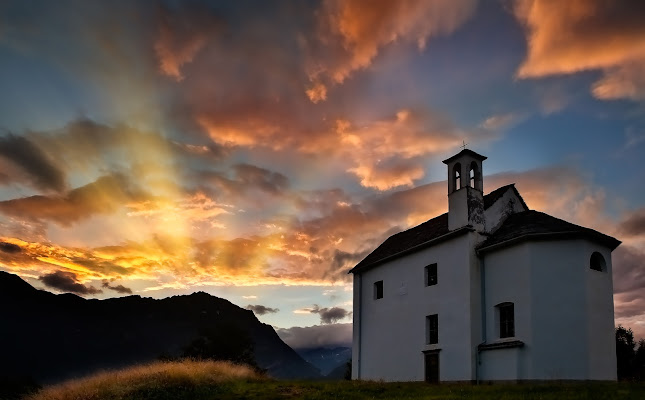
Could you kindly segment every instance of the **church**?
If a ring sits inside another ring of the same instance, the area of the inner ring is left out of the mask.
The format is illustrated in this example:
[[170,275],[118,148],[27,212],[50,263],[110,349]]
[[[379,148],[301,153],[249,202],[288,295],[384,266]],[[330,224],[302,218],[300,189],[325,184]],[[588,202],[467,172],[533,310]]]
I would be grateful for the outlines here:
[[576,225],[529,208],[513,184],[504,186],[484,195],[482,164],[487,158],[467,148],[446,160],[448,175],[448,212],[410,229],[391,236],[353,268],[353,334],[352,379],[395,381],[465,382],[573,380],[616,380],[616,365],[611,252],[621,243],[617,239],[588,228]]

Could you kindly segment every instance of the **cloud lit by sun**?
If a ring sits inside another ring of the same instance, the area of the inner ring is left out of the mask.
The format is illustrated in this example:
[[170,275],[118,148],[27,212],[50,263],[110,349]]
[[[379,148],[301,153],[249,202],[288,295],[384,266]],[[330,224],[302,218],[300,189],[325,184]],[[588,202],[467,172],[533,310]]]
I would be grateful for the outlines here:
[[24,276],[37,287],[60,291],[71,288],[84,296],[101,298],[132,293],[158,296],[202,290],[220,291],[235,300],[265,299],[274,306],[261,317],[285,328],[291,317],[316,325],[322,315],[311,312],[313,303],[328,311],[351,300],[351,291],[324,292],[351,284],[347,271],[390,235],[447,211],[444,160],[465,144],[490,158],[484,166],[485,192],[513,182],[530,207],[618,237],[624,243],[615,253],[616,316],[645,336],[645,326],[636,327],[645,314],[644,274],[638,261],[645,252],[642,210],[643,155],[645,79],[645,9],[639,2],[587,0],[560,2],[517,0],[502,3],[471,0],[414,1],[322,0],[314,3],[280,2],[254,5],[170,2],[41,2],[36,6],[10,1],[0,5],[0,238],[0,269]]

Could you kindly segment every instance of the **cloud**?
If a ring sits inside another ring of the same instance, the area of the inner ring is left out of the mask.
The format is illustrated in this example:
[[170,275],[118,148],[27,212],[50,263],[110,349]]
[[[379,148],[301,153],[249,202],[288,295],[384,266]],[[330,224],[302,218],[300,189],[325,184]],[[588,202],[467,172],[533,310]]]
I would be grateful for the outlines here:
[[138,200],[143,197],[143,193],[136,189],[128,179],[121,175],[112,175],[102,177],[91,183],[71,190],[62,196],[50,196],[38,195],[0,202],[0,212],[13,217],[28,220],[43,220],[52,221],[62,225],[68,226],[75,222],[93,215],[112,212],[132,201]]
[[68,292],[83,295],[89,295],[102,293],[102,290],[83,284],[78,282],[76,274],[71,272],[57,271],[53,273],[44,275],[38,278],[42,282],[47,286],[63,292]]
[[321,308],[315,303],[312,308],[304,308],[296,311],[298,313],[305,312],[309,313],[318,314],[320,317],[321,324],[333,324],[351,315],[351,312],[339,307]]
[[[66,186],[65,174],[40,148],[26,137],[9,134],[4,136],[0,137],[0,159],[3,158],[9,161],[22,170],[26,175],[28,181],[35,187],[43,190],[60,192],[64,190]],[[5,175],[7,180],[12,178]]]
[[503,113],[492,115],[481,122],[479,126],[483,129],[496,132],[502,130],[506,129],[518,123],[523,117],[515,113]]
[[314,83],[313,88],[320,87],[319,79],[326,77],[334,83],[341,83],[355,71],[368,68],[384,46],[397,42],[412,42],[421,50],[425,49],[427,40],[431,37],[450,34],[470,18],[475,9],[476,0],[440,0],[431,2],[407,0],[396,1],[328,0],[323,2],[317,14],[319,18],[319,29],[318,36],[321,43],[316,46],[316,57],[310,61],[309,74]]
[[514,13],[516,17],[525,28],[528,45],[528,55],[516,73],[521,78],[534,78],[558,74],[568,74],[589,70],[603,70],[604,77],[592,85],[592,92],[595,97],[602,99],[628,98],[641,99],[645,97],[645,27],[642,23],[645,13],[644,3],[625,0],[612,1],[594,0],[578,0],[563,2],[553,2],[537,0],[517,0],[514,4]]
[[257,315],[263,315],[271,313],[276,313],[280,310],[276,308],[267,307],[262,305],[254,305],[248,304],[245,308],[252,311]]
[[291,347],[295,349],[322,347],[351,347],[352,343],[352,323],[344,324],[317,325],[308,327],[276,328],[276,332],[283,341]]
[[105,281],[104,283],[103,281],[102,287],[115,291],[122,294],[131,294],[133,293],[131,289],[122,285],[111,285],[109,281]]
[[21,250],[20,246],[16,245],[16,244],[4,242],[0,242],[0,251],[7,253],[19,253]]
[[[638,248],[623,244],[616,249],[612,254],[614,273],[614,293],[624,293],[628,292],[635,293],[645,292],[645,267],[642,262],[645,257],[645,252]],[[645,301],[645,294],[643,298]]]
[[427,110],[422,111],[401,109],[391,118],[376,121],[361,127],[356,127],[346,120],[338,120],[336,131],[348,159],[352,159],[355,165],[347,170],[359,177],[363,186],[384,190],[400,186],[412,186],[414,181],[422,178],[425,174],[424,164],[420,157],[439,153],[454,147],[469,135],[453,126],[451,122],[441,115]]
[[641,208],[634,211],[628,215],[619,223],[617,227],[617,231],[621,234],[628,236],[636,236],[645,235],[645,208]]
[[181,70],[182,66],[191,63],[198,53],[207,43],[209,39],[220,31],[222,27],[222,23],[220,19],[212,14],[206,7],[199,7],[189,8],[184,5],[171,10],[163,6],[159,8],[158,17],[158,36],[154,44],[154,49],[158,59],[160,71],[164,74],[180,81],[184,79]]

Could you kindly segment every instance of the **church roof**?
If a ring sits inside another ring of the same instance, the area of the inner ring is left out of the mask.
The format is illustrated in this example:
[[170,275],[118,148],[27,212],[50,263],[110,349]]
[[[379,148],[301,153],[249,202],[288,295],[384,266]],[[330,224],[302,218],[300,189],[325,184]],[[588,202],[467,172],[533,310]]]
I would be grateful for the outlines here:
[[[482,253],[526,240],[542,240],[556,238],[569,239],[583,237],[597,241],[606,245],[613,250],[622,242],[614,238],[591,229],[576,225],[541,212],[530,210],[513,184],[500,187],[484,196],[484,208],[488,209],[509,190],[513,190],[527,211],[511,214],[496,231],[478,246],[477,253]],[[389,260],[451,238],[473,230],[469,225],[452,231],[448,230],[448,213],[444,213],[419,225],[391,236],[348,272],[353,273],[372,267]]]
[[469,149],[463,149],[463,150],[456,154],[443,161],[443,163],[448,164],[453,160],[462,156],[466,154],[471,156],[472,157],[481,161],[483,161],[487,159],[487,157],[479,154]]
[[526,240],[538,240],[558,238],[562,238],[571,239],[581,237],[588,238],[603,243],[613,250],[621,243],[619,240],[589,228],[579,226],[538,211],[531,210],[509,215],[501,226],[490,237],[478,246],[478,253],[489,251]]
[[[434,243],[440,240],[447,239],[466,232],[473,229],[469,228],[465,228],[449,231],[448,226],[448,213],[444,213],[419,225],[391,236],[352,269],[348,272],[352,273],[370,266],[370,267],[392,258],[397,257],[406,253]],[[514,184],[510,184],[499,188],[484,196],[484,208],[487,209],[499,199],[506,191],[510,189],[514,190],[517,196],[522,202],[526,209],[528,208],[514,186]]]

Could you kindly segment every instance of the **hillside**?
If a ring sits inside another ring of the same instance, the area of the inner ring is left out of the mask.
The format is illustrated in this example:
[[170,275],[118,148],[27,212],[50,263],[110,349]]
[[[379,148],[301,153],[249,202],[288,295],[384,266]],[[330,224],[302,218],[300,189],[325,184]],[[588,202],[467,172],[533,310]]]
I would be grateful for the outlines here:
[[158,300],[133,296],[103,300],[87,299],[71,294],[57,295],[36,289],[17,276],[0,271],[0,317],[3,327],[0,331],[3,358],[0,367],[0,378],[30,378],[40,383],[50,383],[88,374],[98,370],[116,368],[155,360],[160,357],[174,358],[187,354],[214,354],[237,360],[250,359],[275,378],[316,378],[320,376],[319,371],[305,361],[279,338],[271,326],[259,322],[252,311],[243,309],[227,301],[202,292]]

